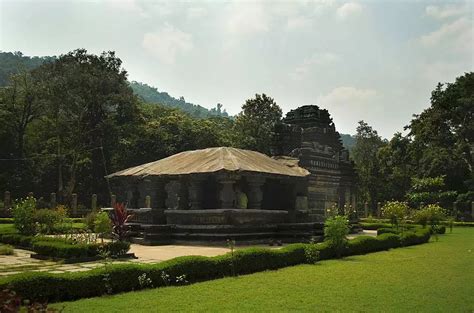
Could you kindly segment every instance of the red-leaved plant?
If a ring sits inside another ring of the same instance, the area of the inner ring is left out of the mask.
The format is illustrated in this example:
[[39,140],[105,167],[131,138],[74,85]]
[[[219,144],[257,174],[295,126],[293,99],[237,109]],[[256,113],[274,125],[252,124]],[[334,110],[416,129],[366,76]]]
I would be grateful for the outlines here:
[[125,205],[125,204],[117,202],[114,206],[114,210],[112,212],[110,216],[112,223],[113,227],[112,228],[112,233],[115,238],[120,241],[123,241],[126,237],[128,233],[128,228],[126,224],[133,216],[132,214],[129,214]]

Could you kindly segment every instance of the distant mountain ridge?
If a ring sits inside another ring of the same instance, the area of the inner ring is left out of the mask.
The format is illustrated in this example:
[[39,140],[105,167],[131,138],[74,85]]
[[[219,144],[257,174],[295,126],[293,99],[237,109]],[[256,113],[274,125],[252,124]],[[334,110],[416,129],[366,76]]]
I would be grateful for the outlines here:
[[130,84],[135,94],[142,98],[145,102],[152,103],[160,104],[171,107],[180,109],[194,117],[201,118],[205,118],[211,116],[222,116],[227,117],[229,116],[225,110],[226,109],[222,110],[222,104],[218,103],[215,108],[210,109],[210,110],[199,105],[191,103],[185,101],[184,96],[177,99],[171,96],[166,92],[160,92],[157,88],[141,82],[132,81]]

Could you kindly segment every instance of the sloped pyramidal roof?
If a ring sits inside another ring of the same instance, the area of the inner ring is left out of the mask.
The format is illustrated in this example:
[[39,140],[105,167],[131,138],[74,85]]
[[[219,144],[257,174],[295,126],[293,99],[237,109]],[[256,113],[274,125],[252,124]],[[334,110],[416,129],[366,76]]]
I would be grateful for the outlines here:
[[215,173],[220,171],[235,172],[249,172],[298,177],[304,177],[310,175],[307,170],[296,165],[279,161],[259,152],[227,147],[218,147],[199,150],[187,151],[176,154],[163,159],[130,168],[108,175],[107,178],[130,176],[136,177],[157,176],[174,176],[194,174]]

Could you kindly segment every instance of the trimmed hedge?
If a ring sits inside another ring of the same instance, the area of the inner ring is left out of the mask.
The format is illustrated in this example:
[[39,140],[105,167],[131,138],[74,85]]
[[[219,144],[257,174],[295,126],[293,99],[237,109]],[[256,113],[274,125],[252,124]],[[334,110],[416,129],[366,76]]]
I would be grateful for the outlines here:
[[0,218],[0,224],[13,224],[14,222],[13,218]]
[[55,237],[46,237],[40,236],[36,237],[32,236],[27,236],[16,233],[5,233],[0,235],[0,242],[12,245],[31,249],[39,255],[55,258],[69,259],[89,257],[94,257],[99,255],[101,248],[109,252],[111,256],[116,256],[126,254],[130,248],[130,243],[126,242],[108,242],[103,245],[99,244],[87,244],[73,243],[72,241]]
[[[181,257],[155,264],[119,264],[109,265],[85,272],[57,274],[45,273],[23,273],[0,279],[0,288],[8,288],[14,290],[24,299],[53,302],[72,300],[103,295],[110,289],[113,293],[117,293],[141,289],[138,279],[140,275],[146,274],[146,277],[151,279],[153,288],[170,285],[180,285],[173,279],[184,274],[187,281],[191,283],[230,276],[234,273],[238,275],[248,274],[268,270],[273,270],[299,264],[310,263],[305,254],[305,249],[311,244],[292,244],[279,249],[253,248],[234,251],[234,257],[229,253],[215,257],[189,256]],[[416,229],[416,232],[405,232],[402,236],[387,233],[376,237],[360,236],[348,242],[343,256],[363,254],[371,252],[386,250],[404,245],[418,244],[427,242],[431,236],[428,229]],[[320,254],[320,259],[335,258],[336,252],[327,241],[313,246]],[[170,279],[165,281],[162,277],[163,273],[169,275]]]

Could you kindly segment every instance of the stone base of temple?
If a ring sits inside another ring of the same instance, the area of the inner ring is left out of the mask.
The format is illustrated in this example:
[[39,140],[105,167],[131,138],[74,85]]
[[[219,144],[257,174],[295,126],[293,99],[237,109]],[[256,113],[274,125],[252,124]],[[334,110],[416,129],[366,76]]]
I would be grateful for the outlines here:
[[312,238],[317,241],[322,240],[323,230],[323,225],[320,223],[282,223],[280,224],[242,225],[172,225],[135,225],[135,230],[133,234],[132,242],[141,244],[152,245],[177,244],[204,244],[225,245],[228,239],[235,240],[237,245],[248,244],[267,244],[273,241],[280,241],[284,243],[307,242]]
[[168,210],[164,211],[165,217],[166,215],[167,224],[182,225],[237,225],[263,225],[284,223],[286,220],[288,215],[288,211],[282,210],[267,210],[245,209],[214,209],[210,210]]

